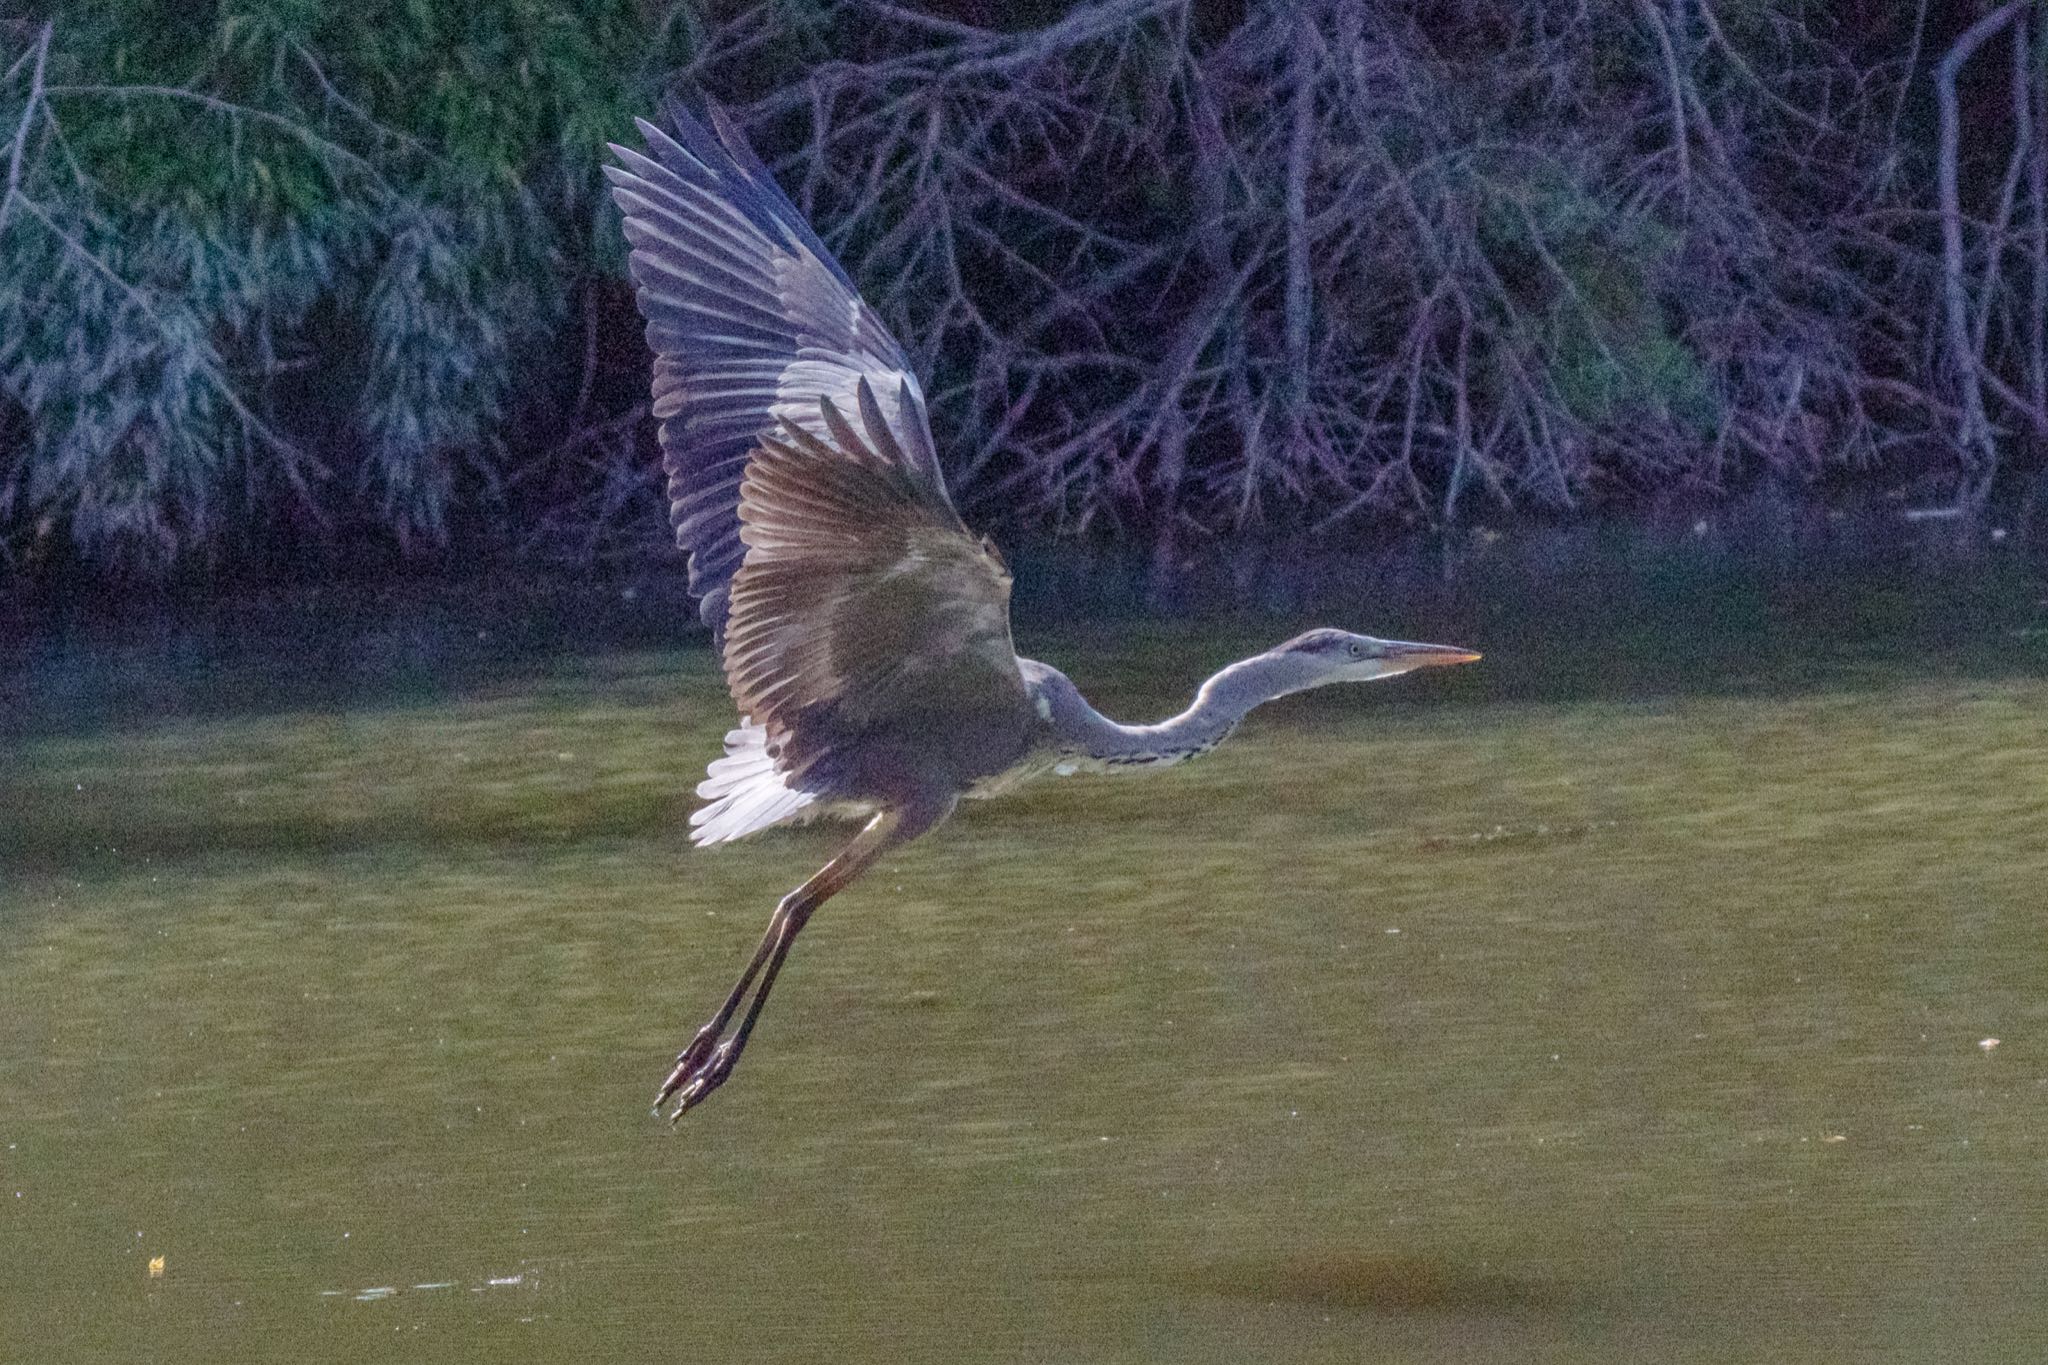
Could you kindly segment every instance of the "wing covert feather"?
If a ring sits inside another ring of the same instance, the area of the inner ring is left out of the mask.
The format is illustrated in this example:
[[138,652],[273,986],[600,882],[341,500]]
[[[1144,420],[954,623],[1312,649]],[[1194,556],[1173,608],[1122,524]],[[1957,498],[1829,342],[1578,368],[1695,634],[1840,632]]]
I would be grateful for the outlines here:
[[744,475],[738,512],[746,559],[732,582],[724,659],[727,681],[742,713],[767,728],[770,752],[794,779],[834,747],[873,733],[955,718],[1029,713],[1029,700],[1018,668],[1009,625],[1010,577],[990,545],[977,539],[910,468],[884,454],[872,392],[858,395],[862,430],[824,399],[819,422],[832,436],[824,440],[795,424],[761,442]]

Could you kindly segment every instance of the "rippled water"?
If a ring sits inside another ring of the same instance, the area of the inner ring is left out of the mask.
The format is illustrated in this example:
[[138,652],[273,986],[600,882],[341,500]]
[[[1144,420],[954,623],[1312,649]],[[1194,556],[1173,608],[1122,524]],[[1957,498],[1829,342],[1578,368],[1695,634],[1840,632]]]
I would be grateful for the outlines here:
[[[1959,653],[1911,626],[1876,637],[1852,611],[1825,642],[1768,631],[1669,677],[1597,642],[1503,649],[1481,622],[1430,624],[1490,653],[1480,668],[1281,702],[1201,764],[1126,780],[1072,778],[969,810],[832,904],[805,933],[738,1077],[672,1134],[645,1106],[675,1047],[721,997],[775,901],[833,847],[821,829],[700,855],[681,837],[690,786],[728,720],[709,660],[687,650],[549,657],[427,688],[371,680],[319,700],[266,685],[262,660],[215,674],[173,653],[99,662],[98,701],[22,699],[0,784],[0,1358],[1026,1361],[2019,1361],[2048,1349],[2048,682],[2037,602],[2020,602]],[[1163,629],[1128,647],[1095,635],[1027,639],[1118,711],[1155,714],[1240,642]]]

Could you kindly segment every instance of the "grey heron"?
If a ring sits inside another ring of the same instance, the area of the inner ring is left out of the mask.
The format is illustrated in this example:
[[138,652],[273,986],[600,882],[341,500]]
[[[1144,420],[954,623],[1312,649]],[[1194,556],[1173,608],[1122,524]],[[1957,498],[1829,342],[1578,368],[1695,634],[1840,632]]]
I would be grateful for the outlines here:
[[673,527],[740,718],[697,792],[707,802],[691,816],[694,843],[712,846],[820,815],[862,822],[852,841],[776,906],[760,944],[721,1007],[683,1048],[655,1097],[656,1112],[673,1099],[672,1122],[730,1077],[794,940],[815,910],[890,851],[939,825],[963,798],[990,796],[1050,770],[1118,772],[1177,763],[1215,748],[1254,706],[1297,691],[1478,659],[1472,651],[1317,628],[1221,670],[1202,684],[1188,709],[1155,725],[1123,725],[1098,713],[1059,669],[1015,654],[1009,618],[1010,575],[992,543],[967,529],[947,493],[918,380],[904,351],[730,122],[713,106],[705,123],[671,104],[671,131],[638,120],[646,153],[615,145],[607,172],[630,246],[630,267],[654,360],[652,388]]

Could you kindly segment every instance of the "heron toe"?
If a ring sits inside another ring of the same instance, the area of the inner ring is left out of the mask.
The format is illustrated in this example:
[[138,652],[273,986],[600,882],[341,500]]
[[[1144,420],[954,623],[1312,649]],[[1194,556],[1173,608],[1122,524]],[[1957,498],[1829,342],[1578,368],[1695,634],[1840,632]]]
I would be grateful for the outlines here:
[[675,1103],[668,1116],[672,1125],[727,1080],[735,1069],[742,1040],[735,1036],[718,1043],[699,1056],[694,1040],[665,1084],[655,1106],[658,1113],[662,1103],[674,1095]]
[[654,1110],[658,1113],[663,1105],[689,1082],[703,1067],[706,1060],[718,1043],[720,1032],[719,1021],[715,1021],[700,1030],[677,1056],[671,1071],[660,1087],[653,1103]]

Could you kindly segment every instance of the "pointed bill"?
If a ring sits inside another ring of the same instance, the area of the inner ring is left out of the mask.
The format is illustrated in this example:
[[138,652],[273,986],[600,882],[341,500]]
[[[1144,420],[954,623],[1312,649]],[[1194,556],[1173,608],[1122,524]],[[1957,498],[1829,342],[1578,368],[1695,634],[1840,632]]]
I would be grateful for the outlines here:
[[1472,663],[1482,659],[1481,653],[1459,647],[1419,642],[1389,641],[1387,645],[1387,657],[1400,660],[1410,667],[1443,666]]

